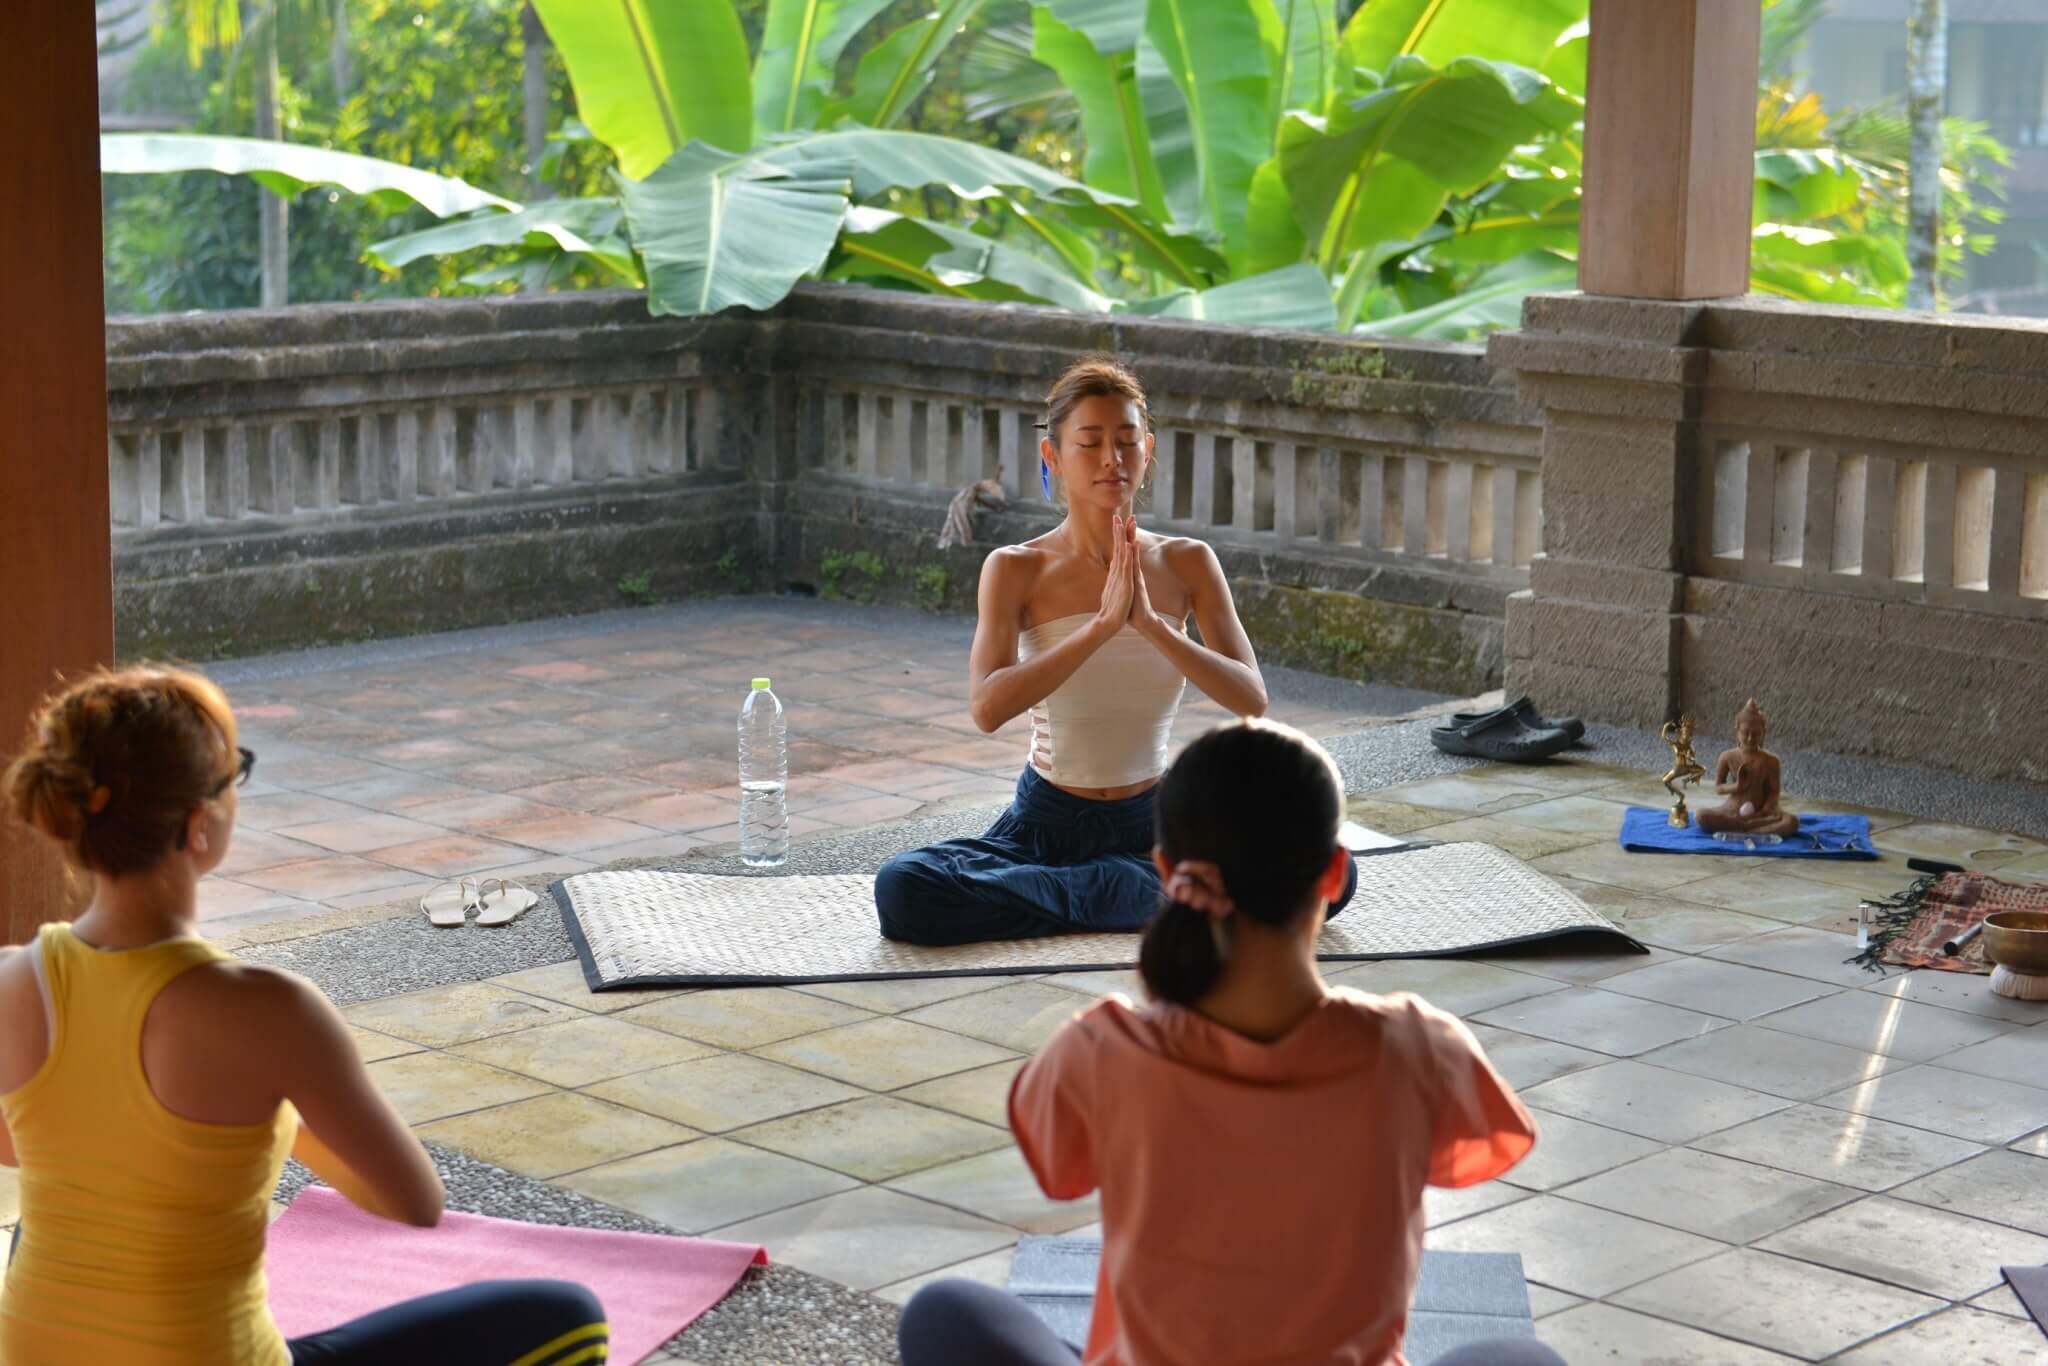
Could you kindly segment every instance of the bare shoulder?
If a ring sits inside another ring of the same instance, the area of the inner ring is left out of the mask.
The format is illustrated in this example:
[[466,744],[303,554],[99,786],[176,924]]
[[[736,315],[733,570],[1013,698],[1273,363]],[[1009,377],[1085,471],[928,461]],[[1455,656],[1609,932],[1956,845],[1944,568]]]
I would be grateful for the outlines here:
[[1050,551],[1036,540],[1019,544],[997,547],[985,558],[980,572],[983,587],[1016,598],[1021,603],[1044,570],[1050,559]]
[[1220,564],[1212,548],[1205,542],[1195,538],[1144,533],[1149,539],[1146,548],[1154,552],[1167,570],[1191,592],[1221,577]]
[[163,990],[158,1002],[192,1022],[208,1021],[253,1034],[259,1031],[289,1029],[305,1024],[333,1010],[317,987],[296,974],[276,968],[232,959],[206,964],[179,975]]
[[33,969],[26,949],[18,946],[0,946],[0,1015],[4,1013],[18,999],[26,1001],[33,998]]

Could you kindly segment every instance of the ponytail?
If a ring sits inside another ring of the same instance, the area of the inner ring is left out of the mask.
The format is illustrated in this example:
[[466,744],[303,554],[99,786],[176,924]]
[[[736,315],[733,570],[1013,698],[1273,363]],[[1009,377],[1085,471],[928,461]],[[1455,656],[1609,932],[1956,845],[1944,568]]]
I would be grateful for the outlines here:
[[1182,904],[1167,902],[1148,924],[1141,939],[1138,970],[1149,995],[1156,1000],[1189,1007],[1212,990],[1220,979],[1225,964],[1219,942],[1226,932],[1222,923],[1208,914]]
[[1209,894],[1183,886],[1182,895],[1192,902],[1212,902],[1208,909],[1168,898],[1146,928],[1140,945],[1139,974],[1152,998],[1189,1007],[1216,987],[1225,968],[1233,920],[1243,915],[1273,928],[1288,924],[1314,904],[1316,887],[1331,859],[1343,810],[1342,783],[1333,761],[1314,741],[1293,728],[1263,720],[1248,720],[1217,727],[1192,742],[1173,763],[1155,791],[1155,826],[1159,850],[1170,867],[1199,862],[1215,882]]

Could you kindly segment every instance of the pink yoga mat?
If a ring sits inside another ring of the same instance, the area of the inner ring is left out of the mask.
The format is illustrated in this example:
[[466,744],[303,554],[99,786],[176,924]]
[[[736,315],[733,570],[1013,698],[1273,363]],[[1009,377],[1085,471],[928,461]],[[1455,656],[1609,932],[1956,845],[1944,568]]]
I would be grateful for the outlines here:
[[329,1187],[308,1187],[269,1229],[266,1262],[272,1312],[287,1338],[319,1332],[400,1301],[484,1280],[537,1278],[571,1280],[587,1286],[604,1305],[609,1323],[611,1360],[637,1363],[716,1304],[751,1266],[768,1263],[760,1246],[688,1238],[530,1224],[452,1212],[434,1229],[411,1228],[365,1214]]

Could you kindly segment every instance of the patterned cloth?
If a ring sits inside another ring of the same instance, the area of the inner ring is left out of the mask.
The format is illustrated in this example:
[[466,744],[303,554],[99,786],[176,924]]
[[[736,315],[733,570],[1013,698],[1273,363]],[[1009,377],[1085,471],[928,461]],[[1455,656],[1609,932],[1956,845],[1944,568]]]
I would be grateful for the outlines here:
[[1993,966],[1985,957],[1982,935],[1975,937],[1958,956],[1946,956],[1942,946],[1993,912],[2013,910],[2048,912],[2048,884],[2015,884],[1977,873],[1960,872],[1921,879],[1899,896],[1873,904],[1881,911],[1868,948],[1859,960],[1872,968],[1882,964],[1989,975]]

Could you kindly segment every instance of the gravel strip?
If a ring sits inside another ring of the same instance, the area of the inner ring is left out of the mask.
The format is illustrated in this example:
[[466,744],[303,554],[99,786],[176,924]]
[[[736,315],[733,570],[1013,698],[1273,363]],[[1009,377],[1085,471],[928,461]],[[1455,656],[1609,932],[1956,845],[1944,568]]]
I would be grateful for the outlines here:
[[[897,1306],[788,1266],[773,1264],[748,1272],[727,1297],[666,1345],[666,1350],[706,1366],[894,1366]],[[443,1177],[451,1210],[550,1225],[674,1235],[677,1229],[432,1143],[426,1145]],[[289,1162],[275,1196],[287,1204],[315,1178],[297,1162]],[[563,1273],[573,1280],[573,1267]]]

